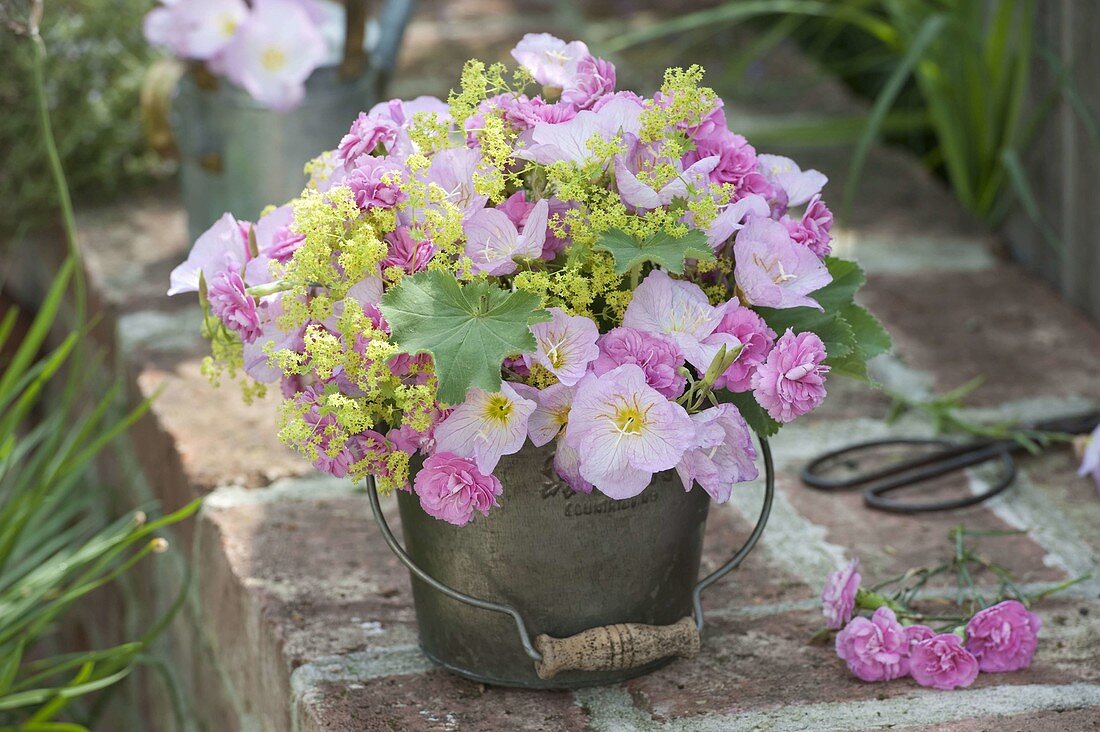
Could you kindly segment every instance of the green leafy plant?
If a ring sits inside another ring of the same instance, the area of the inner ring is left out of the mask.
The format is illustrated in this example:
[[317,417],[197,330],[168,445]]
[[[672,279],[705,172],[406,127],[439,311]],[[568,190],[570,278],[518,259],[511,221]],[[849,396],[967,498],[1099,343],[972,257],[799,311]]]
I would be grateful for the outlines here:
[[708,244],[704,233],[698,230],[691,230],[681,238],[675,238],[661,231],[641,241],[629,234],[617,229],[613,229],[603,234],[595,248],[611,253],[614,259],[616,272],[622,274],[647,262],[654,263],[675,274],[683,274],[685,259],[694,259],[700,261],[712,261],[716,258]]

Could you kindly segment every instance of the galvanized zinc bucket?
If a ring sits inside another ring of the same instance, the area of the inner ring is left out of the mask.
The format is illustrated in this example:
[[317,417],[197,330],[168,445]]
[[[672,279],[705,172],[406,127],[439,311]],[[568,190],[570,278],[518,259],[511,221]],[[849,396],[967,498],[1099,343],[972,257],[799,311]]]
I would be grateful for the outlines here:
[[371,50],[366,68],[350,79],[335,66],[316,69],[306,83],[306,96],[300,105],[283,113],[261,106],[247,92],[223,80],[204,77],[206,84],[190,72],[181,76],[171,105],[170,122],[180,160],[181,188],[192,242],[226,211],[241,219],[255,219],[266,205],[281,203],[300,194],[307,180],[303,169],[306,163],[322,151],[335,147],[359,112],[377,104],[391,75],[412,4],[412,0],[386,0],[378,18],[380,38]]
[[701,591],[739,565],[759,540],[770,512],[775,485],[769,444],[761,440],[766,490],[760,517],[744,545],[719,569],[698,582],[703,538],[710,497],[699,487],[686,493],[674,471],[658,474],[642,495],[618,502],[598,493],[573,493],[552,469],[552,445],[503,457],[494,472],[505,489],[498,508],[460,528],[426,515],[414,493],[399,492],[398,501],[405,546],[401,546],[385,521],[373,483],[369,493],[374,514],[388,544],[410,571],[422,650],[435,662],[457,674],[485,683],[534,688],[569,688],[614,683],[646,673],[679,656],[688,658],[698,653],[703,622]]

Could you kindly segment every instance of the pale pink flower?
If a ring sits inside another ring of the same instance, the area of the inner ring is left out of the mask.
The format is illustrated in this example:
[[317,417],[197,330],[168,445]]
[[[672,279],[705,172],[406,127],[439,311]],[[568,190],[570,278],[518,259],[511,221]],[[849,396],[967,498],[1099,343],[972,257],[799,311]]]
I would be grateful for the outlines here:
[[583,59],[590,56],[587,45],[580,41],[566,42],[547,33],[529,33],[512,49],[511,54],[514,59],[529,72],[539,84],[547,87],[563,89],[576,79],[578,63]]
[[297,105],[305,95],[305,82],[317,67],[323,63],[327,52],[324,36],[300,4],[294,0],[255,0],[251,11],[219,58],[218,66],[232,82],[242,87],[260,103],[276,110],[287,110]]
[[556,376],[561,383],[570,386],[576,384],[587,371],[589,365],[600,353],[597,343],[599,333],[597,325],[589,318],[580,315],[570,316],[559,308],[549,308],[552,318],[549,322],[537,323],[530,327],[537,344],[537,350],[528,358],[540,364]]
[[407,274],[413,274],[424,269],[435,253],[435,248],[430,240],[417,240],[411,233],[408,227],[400,227],[385,236],[388,247],[388,253],[381,265],[383,269],[391,267],[401,267]]
[[756,479],[759,472],[755,464],[756,454],[749,427],[735,406],[728,404],[721,404],[690,416],[697,430],[697,437],[675,467],[686,490],[690,490],[695,481],[717,502],[723,503],[729,500],[734,485]]
[[227,263],[232,262],[242,267],[249,261],[247,233],[242,236],[241,225],[231,214],[227,213],[220,218],[196,240],[186,260],[172,270],[170,277],[170,287],[167,294],[172,295],[198,291],[200,273],[208,285],[216,275],[226,269]]
[[723,342],[708,339],[722,320],[726,306],[711,307],[708,297],[697,284],[681,280],[675,280],[662,270],[653,270],[636,289],[624,315],[623,325],[639,330],[666,334],[677,344],[688,362],[702,373],[708,368]]
[[822,612],[826,619],[826,627],[835,630],[841,629],[852,619],[855,608],[856,597],[861,583],[861,576],[858,571],[859,565],[859,559],[855,558],[828,577],[821,594]]
[[493,475],[483,473],[470,459],[448,452],[438,452],[425,460],[414,481],[414,490],[425,513],[459,527],[469,523],[477,512],[487,517],[491,508],[499,505],[497,498],[503,491],[499,480]]
[[672,339],[659,333],[621,326],[601,336],[598,343],[599,355],[592,365],[593,372],[598,376],[625,364],[635,364],[642,368],[648,385],[670,399],[676,399],[682,394],[686,385],[686,376],[679,372],[685,362],[682,352]]
[[474,273],[501,275],[514,273],[517,269],[515,258],[538,259],[541,255],[547,232],[548,202],[541,200],[533,206],[522,233],[503,211],[491,208],[481,209],[469,217],[464,227],[467,237],[465,252],[471,259]]
[[606,141],[630,134],[636,136],[640,129],[641,105],[629,98],[617,98],[595,111],[586,110],[578,112],[572,120],[558,124],[539,124],[530,130],[531,146],[516,150],[515,157],[546,165],[560,161],[583,163],[593,156],[589,146],[590,141],[596,138]]
[[751,194],[739,199],[723,208],[707,227],[706,232],[708,243],[712,249],[718,250],[732,235],[743,228],[746,220],[752,217],[768,217],[770,210],[766,200],[762,196]]
[[1099,492],[1100,490],[1100,425],[1094,431],[1090,437],[1086,438],[1082,460],[1078,473],[1082,478],[1091,475],[1096,485]]
[[297,233],[292,229],[293,221],[293,210],[291,204],[286,204],[275,209],[259,219],[255,227],[255,232],[260,258],[265,258],[282,263],[288,262],[305,239],[304,235]]
[[766,358],[776,340],[776,334],[756,312],[733,301],[728,305],[722,320],[714,331],[717,334],[729,334],[736,338],[742,346],[740,353],[732,364],[715,381],[714,387],[719,389],[723,388],[736,393],[751,390],[751,379],[756,369]]
[[807,247],[793,241],[781,223],[765,218],[752,218],[737,234],[734,246],[736,283],[744,293],[746,301],[752,305],[776,308],[810,307],[823,310],[819,303],[808,296],[831,282],[831,276],[822,261]]
[[558,382],[540,391],[529,387],[532,392],[529,396],[521,390],[519,384],[514,385],[517,391],[537,404],[528,421],[528,434],[533,445],[540,447],[554,440],[564,429],[567,424],[576,388]]
[[367,156],[363,156],[358,159],[354,168],[347,176],[345,183],[351,190],[357,206],[362,209],[379,208],[392,208],[408,197],[401,187],[405,173],[405,168],[391,159]]
[[786,194],[787,206],[796,207],[804,204],[821,191],[828,180],[824,174],[812,169],[804,171],[792,160],[783,156],[762,154],[757,157],[761,172],[772,185],[781,188]]
[[361,112],[341,140],[336,150],[336,158],[350,172],[360,158],[378,153],[386,155],[396,152],[403,138],[403,134],[398,123],[388,116],[377,114],[372,111],[371,115]]
[[688,199],[705,188],[704,184],[707,176],[718,161],[717,157],[704,158],[694,163],[658,190],[641,181],[631,169],[631,165],[620,155],[615,160],[616,184],[624,203],[640,210],[647,210],[671,204],[674,199]]
[[145,16],[144,31],[146,39],[153,45],[166,48],[178,57],[199,60],[208,60],[220,53],[234,37],[240,25],[249,14],[248,5],[242,0],[170,0],[152,10]]
[[553,466],[556,473],[574,492],[590,494],[594,488],[593,484],[584,478],[580,472],[580,452],[572,446],[563,438],[559,438],[556,445]]
[[778,422],[787,423],[819,406],[826,396],[825,380],[829,367],[822,364],[827,355],[821,339],[811,331],[795,335],[789,328],[752,376],[751,383],[756,401]]
[[425,181],[439,187],[444,193],[448,202],[462,211],[464,219],[468,220],[473,214],[483,209],[489,196],[477,193],[473,178],[481,162],[481,155],[477,150],[465,147],[446,148],[432,156],[431,163],[424,177]]
[[1038,634],[1042,625],[1041,619],[1017,600],[1007,600],[982,610],[975,614],[966,625],[966,649],[978,659],[981,671],[990,672],[1008,672],[1028,668],[1037,648]]
[[647,385],[642,368],[628,363],[600,376],[585,377],[578,386],[570,413],[565,438],[570,447],[579,452],[579,475],[613,499],[630,498],[649,486],[653,474],[675,467],[695,436],[695,426],[685,410]]
[[490,393],[475,387],[468,390],[465,403],[457,406],[445,420],[435,428],[436,450],[442,452],[449,452],[474,459],[481,473],[490,474],[502,455],[513,454],[521,448],[526,438],[528,418],[536,407],[536,402],[520,397],[509,382],[502,382],[500,392]]
[[576,109],[590,109],[599,98],[614,92],[616,80],[615,66],[608,61],[590,56],[584,56],[577,63],[573,77],[564,88],[561,97],[562,102],[573,105]]
[[941,690],[948,690],[970,686],[977,677],[979,670],[978,660],[963,647],[961,639],[956,635],[948,633],[914,643],[910,649],[908,662],[910,675],[920,685]]
[[409,100],[393,99],[375,104],[367,113],[367,117],[374,118],[387,118],[403,129],[407,128],[413,121],[416,114],[426,114],[434,116],[437,121],[446,124],[451,120],[449,104],[436,97],[428,95],[422,95]]
[[904,628],[899,624],[893,611],[886,607],[879,607],[870,619],[855,616],[838,634],[836,640],[836,654],[846,662],[849,669],[857,678],[868,682],[893,680],[905,674],[905,655],[908,649]]

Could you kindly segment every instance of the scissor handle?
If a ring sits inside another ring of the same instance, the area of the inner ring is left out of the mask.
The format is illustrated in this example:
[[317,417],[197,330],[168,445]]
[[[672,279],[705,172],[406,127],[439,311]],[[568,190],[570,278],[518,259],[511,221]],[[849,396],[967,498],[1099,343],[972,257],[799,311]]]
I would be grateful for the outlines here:
[[[945,464],[935,471],[913,479],[897,479],[880,483],[866,488],[863,494],[864,504],[872,508],[892,513],[907,514],[924,513],[960,509],[984,502],[1006,490],[1015,480],[1017,473],[1016,463],[1010,451],[999,445],[992,445],[987,450],[987,455],[979,460],[972,460],[965,465]],[[923,502],[892,499],[884,496],[890,493],[918,482],[963,469],[967,466],[989,461],[999,456],[1005,471],[997,483],[983,492],[962,498]],[[993,453],[992,448],[1001,448]]]
[[[807,486],[821,490],[847,490],[862,486],[870,482],[888,477],[940,461],[949,456],[971,450],[973,446],[961,446],[948,440],[932,438],[890,438],[861,442],[822,454],[805,466],[801,473],[801,479]],[[859,473],[847,478],[828,478],[821,474],[821,468],[844,457],[886,446],[938,445],[944,448],[919,457],[890,465],[876,471]]]

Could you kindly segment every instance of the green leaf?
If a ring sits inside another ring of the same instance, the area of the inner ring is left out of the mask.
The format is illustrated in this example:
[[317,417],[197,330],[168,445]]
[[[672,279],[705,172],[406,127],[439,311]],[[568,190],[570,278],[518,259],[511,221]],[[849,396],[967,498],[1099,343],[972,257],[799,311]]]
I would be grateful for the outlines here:
[[862,269],[856,262],[832,257],[826,257],[825,264],[832,278],[829,284],[809,295],[814,299],[824,308],[827,313],[836,313],[847,305],[852,303],[855,293],[866,283],[866,277]]
[[604,233],[594,247],[609,252],[613,255],[617,274],[624,274],[634,267],[645,262],[654,263],[675,274],[683,274],[685,259],[691,259],[711,261],[715,258],[706,240],[706,235],[701,231],[693,229],[681,238],[674,238],[662,230],[641,242],[629,234],[618,229],[613,229]]
[[859,353],[865,361],[888,351],[892,348],[892,341],[888,332],[872,314],[860,305],[853,303],[845,307],[841,312],[843,318],[852,328]]
[[817,334],[822,340],[829,356],[838,358],[846,356],[855,351],[857,347],[856,337],[851,326],[836,313],[828,312],[823,313],[812,308],[800,308],[781,309],[757,308],[757,312],[762,316],[767,324],[781,337],[788,328],[797,333],[811,331]]
[[501,365],[506,357],[536,350],[536,343],[528,325],[549,320],[551,314],[539,308],[540,300],[535,294],[523,292],[507,292],[487,282],[460,284],[451,273],[433,270],[405,278],[382,296],[381,310],[390,325],[392,341],[408,354],[431,353],[439,383],[439,399],[448,404],[462,403],[469,387],[477,387],[492,392],[499,391],[501,382]]
[[719,402],[732,404],[737,407],[742,416],[757,435],[764,439],[776,434],[782,425],[770,417],[767,413],[756,401],[751,392],[733,393],[725,390],[721,390],[714,393]]

